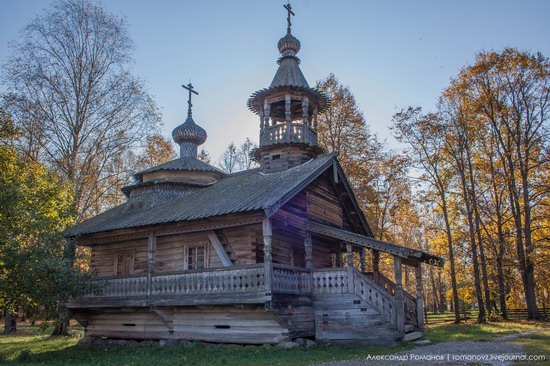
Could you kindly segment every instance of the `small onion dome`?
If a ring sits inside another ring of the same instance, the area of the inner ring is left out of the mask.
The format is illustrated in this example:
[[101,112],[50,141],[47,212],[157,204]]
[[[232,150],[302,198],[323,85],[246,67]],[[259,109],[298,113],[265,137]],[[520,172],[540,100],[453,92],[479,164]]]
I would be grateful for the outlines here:
[[172,132],[172,136],[175,142],[180,145],[184,143],[192,143],[197,145],[201,145],[206,141],[207,135],[206,131],[195,123],[190,115],[183,124],[175,128]]
[[295,56],[299,51],[301,47],[301,42],[290,33],[287,33],[284,37],[279,40],[278,45],[279,52],[281,53],[282,57]]

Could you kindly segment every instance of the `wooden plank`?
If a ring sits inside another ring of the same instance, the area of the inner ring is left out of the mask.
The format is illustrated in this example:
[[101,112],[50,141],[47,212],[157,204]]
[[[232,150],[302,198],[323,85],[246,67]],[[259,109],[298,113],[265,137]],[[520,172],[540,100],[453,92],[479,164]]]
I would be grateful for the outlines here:
[[209,230],[207,234],[209,239],[221,261],[222,265],[226,267],[234,265],[233,264],[228,255],[216,234],[215,234],[213,230]]

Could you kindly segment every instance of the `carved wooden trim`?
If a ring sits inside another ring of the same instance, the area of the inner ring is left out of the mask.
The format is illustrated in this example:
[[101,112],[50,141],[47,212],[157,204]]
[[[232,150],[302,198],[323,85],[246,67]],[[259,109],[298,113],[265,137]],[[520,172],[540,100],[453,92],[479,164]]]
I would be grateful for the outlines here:
[[382,241],[344,230],[313,222],[309,222],[307,225],[307,229],[316,234],[344,241],[350,243],[392,254],[401,258],[418,261],[442,267],[443,265],[443,259],[437,257],[425,252],[419,251],[404,247],[395,244]]

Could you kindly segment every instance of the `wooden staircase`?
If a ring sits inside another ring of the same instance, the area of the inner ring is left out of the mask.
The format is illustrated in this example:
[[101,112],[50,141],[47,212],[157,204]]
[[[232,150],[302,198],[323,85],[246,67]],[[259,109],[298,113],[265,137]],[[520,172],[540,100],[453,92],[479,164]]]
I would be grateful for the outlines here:
[[413,340],[421,337],[422,333],[416,326],[413,318],[404,316],[400,319],[413,319],[410,323],[405,324],[405,335],[397,333],[397,317],[394,296],[388,290],[388,286],[381,287],[366,275],[354,269],[333,269],[322,271],[313,271],[313,292],[316,340],[321,342],[342,343],[377,344],[389,344],[399,341]]
[[377,344],[390,344],[395,342],[395,329],[390,320],[385,317],[358,296],[354,294],[343,294],[339,296],[329,295],[314,295],[315,335],[317,341],[331,343],[354,343]]

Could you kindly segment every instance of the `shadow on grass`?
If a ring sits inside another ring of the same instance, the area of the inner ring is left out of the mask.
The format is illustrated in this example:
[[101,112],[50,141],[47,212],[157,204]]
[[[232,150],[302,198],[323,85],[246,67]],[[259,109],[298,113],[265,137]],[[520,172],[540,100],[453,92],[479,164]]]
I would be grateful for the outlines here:
[[238,365],[242,366],[271,365],[308,365],[314,362],[324,362],[345,359],[363,358],[368,355],[392,353],[410,349],[412,345],[380,346],[329,346],[309,348],[302,347],[286,350],[271,346],[208,345],[193,343],[184,345],[161,347],[153,347],[89,346],[77,346],[75,338],[52,338],[41,336],[22,336],[19,338],[27,338],[27,342],[11,342],[0,338],[0,357],[4,356],[3,364],[8,365],[34,364],[49,365],[129,365],[173,365],[178,364],[202,366],[202,365],[225,366]]
[[503,321],[501,322],[493,322],[485,324],[474,324],[473,322],[458,324],[436,324],[428,325],[425,332],[425,338],[435,342],[458,341],[488,341],[500,336],[524,332],[530,330],[538,329],[549,326],[550,324],[546,322],[510,321]]

